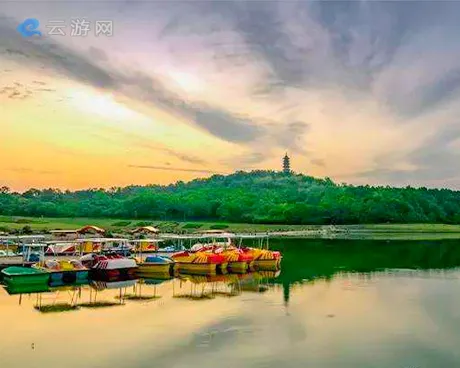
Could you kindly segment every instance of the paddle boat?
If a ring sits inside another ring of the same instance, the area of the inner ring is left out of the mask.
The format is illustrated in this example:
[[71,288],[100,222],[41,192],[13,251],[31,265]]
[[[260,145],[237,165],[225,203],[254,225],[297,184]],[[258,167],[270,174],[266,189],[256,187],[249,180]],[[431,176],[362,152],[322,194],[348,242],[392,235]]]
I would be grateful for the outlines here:
[[48,246],[46,250],[46,255],[74,255],[78,253],[79,244],[75,241],[49,241],[51,242],[47,242]]
[[[230,233],[223,232],[219,234],[215,232],[213,243],[214,247],[214,251],[218,251],[229,256],[229,260],[235,260],[238,253],[238,257],[234,264],[233,269],[230,266],[230,271],[240,273],[245,271],[244,261],[248,262],[248,270],[270,270],[275,271],[279,269],[282,257],[280,252],[274,251],[268,249],[268,236],[261,234],[242,234],[238,235]],[[246,239],[257,247],[250,247],[243,245],[243,239]],[[214,239],[218,238],[222,238],[222,237],[226,238],[226,242],[219,242]],[[210,232],[209,230],[206,233],[208,237]]]
[[219,243],[207,244],[196,244],[190,249],[193,251],[212,252],[212,253],[221,255],[225,258],[227,265],[229,271],[235,273],[244,273],[252,269],[254,259],[252,255],[248,253],[244,252],[240,249],[232,245],[229,239],[229,242],[223,245],[219,245]]
[[60,260],[48,259],[41,262],[35,264],[31,267],[49,273],[49,279],[51,283],[57,283],[62,282],[66,283],[81,282],[87,280],[89,275],[89,269],[83,265],[81,261],[77,260]]
[[113,253],[104,255],[92,253],[82,256],[80,259],[84,266],[89,268],[91,278],[100,279],[110,279],[128,276],[133,276],[138,267],[134,258],[128,258],[118,254]]
[[145,275],[161,273],[165,273],[172,274],[174,271],[174,266],[175,262],[171,259],[167,257],[155,255],[149,255],[143,260],[138,262],[138,268],[136,272],[138,274]]
[[32,263],[42,261],[44,260],[44,250],[47,245],[39,243],[22,244],[23,254],[22,266],[16,266],[8,267],[2,270],[1,273],[3,277],[3,281],[7,287],[11,289],[20,288],[25,285],[32,285],[47,286],[49,279],[49,273],[45,271],[24,266],[32,265]]
[[47,289],[49,278],[49,273],[45,271],[28,267],[24,267],[12,266],[13,267],[8,267],[2,270],[1,273],[3,277],[3,282],[10,290],[19,289],[26,286],[29,287],[36,286],[40,289],[42,287]]
[[253,257],[254,263],[254,268],[257,270],[277,271],[280,267],[282,256],[279,251],[272,251],[267,249],[257,248],[245,247],[241,249],[245,254]]
[[226,272],[227,264],[226,258],[220,254],[216,254],[210,251],[195,251],[189,250],[175,253],[171,256],[172,260],[176,262],[178,272],[187,273],[206,274],[210,273],[211,274],[218,272],[216,271]]

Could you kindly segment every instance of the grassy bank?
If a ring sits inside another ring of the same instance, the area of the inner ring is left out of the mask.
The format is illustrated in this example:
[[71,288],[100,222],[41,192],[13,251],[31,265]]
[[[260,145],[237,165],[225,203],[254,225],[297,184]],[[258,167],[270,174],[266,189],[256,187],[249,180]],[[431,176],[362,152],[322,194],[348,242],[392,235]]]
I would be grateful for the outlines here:
[[112,232],[123,232],[141,226],[151,225],[157,227],[162,231],[167,232],[193,232],[201,230],[220,229],[227,231],[240,232],[264,232],[312,230],[319,226],[301,225],[277,225],[255,224],[229,223],[204,222],[194,221],[185,222],[137,220],[96,218],[61,218],[15,217],[0,216],[0,230],[5,232],[22,230],[26,225],[33,231],[42,231],[62,229],[75,229],[89,224],[101,227]]
[[243,233],[269,232],[280,237],[300,237],[323,238],[358,239],[429,239],[460,238],[460,225],[432,224],[382,224],[329,226],[311,225],[250,224],[234,223],[196,222],[184,222],[112,219],[84,218],[43,218],[21,217],[10,217],[0,216],[0,232],[44,232],[56,229],[74,229],[89,224],[101,227],[113,233],[124,233],[136,227],[151,225],[158,227],[162,232],[185,233],[192,233],[198,231],[212,229],[220,229],[232,232]]

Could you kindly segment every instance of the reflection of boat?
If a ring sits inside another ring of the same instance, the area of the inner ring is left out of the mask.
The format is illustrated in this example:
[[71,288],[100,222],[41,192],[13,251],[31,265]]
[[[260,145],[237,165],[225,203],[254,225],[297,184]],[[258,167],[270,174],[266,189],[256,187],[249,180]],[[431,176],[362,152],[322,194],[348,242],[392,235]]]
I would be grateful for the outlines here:
[[241,281],[240,285],[241,291],[252,292],[256,292],[260,293],[268,291],[269,287],[266,283],[271,279],[278,277],[281,271],[260,271],[249,274],[247,274],[251,276]]
[[91,285],[94,289],[99,291],[107,289],[119,289],[133,286],[135,285],[137,280],[135,279],[131,279],[133,280],[126,280],[110,282],[100,281],[93,281],[92,280]]
[[87,285],[89,285],[90,281],[89,278],[85,278],[87,279],[81,279],[73,281],[75,282],[69,283],[65,282],[62,280],[51,281],[49,282],[49,286],[52,291],[56,289],[62,290],[66,289],[70,290]]
[[[53,292],[49,298],[48,298],[46,294],[40,293],[37,294],[37,300],[34,309],[42,313],[55,313],[71,311],[78,310],[79,308],[77,304],[77,301],[80,294],[80,288],[73,286],[63,286],[49,289]],[[63,294],[71,297],[70,302],[61,301],[59,297],[61,291],[66,292]]]
[[156,285],[161,284],[169,280],[171,280],[174,278],[168,274],[152,274],[153,277],[144,277],[140,280],[139,281],[145,284],[150,285]]
[[34,264],[32,267],[36,269],[44,271],[49,273],[50,277],[50,282],[63,282],[70,283],[78,281],[87,280],[88,278],[88,269],[78,260],[47,260]]
[[181,282],[180,285],[181,290],[183,286],[182,281],[186,281],[190,282],[190,292],[186,291],[185,293],[177,293],[174,291],[174,297],[179,298],[184,298],[194,300],[200,300],[213,298],[217,296],[233,297],[240,294],[239,281],[241,277],[245,277],[246,274],[218,274],[196,275],[179,274],[179,278]]
[[110,279],[133,275],[137,267],[136,261],[132,258],[128,258],[117,254],[99,255],[92,253],[82,256],[80,259],[84,265],[90,269],[90,274],[92,278],[101,279]]
[[21,294],[30,294],[46,292],[50,291],[47,281],[47,277],[45,282],[39,283],[31,283],[33,284],[23,283],[25,284],[19,283],[7,284],[5,288],[8,294],[12,295]]
[[175,262],[169,258],[155,255],[150,255],[152,256],[147,256],[145,260],[138,262],[138,268],[136,273],[144,275],[154,273],[173,273],[174,264]]
[[179,279],[183,280],[187,280],[193,283],[197,284],[208,283],[225,282],[229,283],[238,281],[239,277],[239,275],[233,274],[219,274],[197,275],[190,275],[183,274],[179,275]]

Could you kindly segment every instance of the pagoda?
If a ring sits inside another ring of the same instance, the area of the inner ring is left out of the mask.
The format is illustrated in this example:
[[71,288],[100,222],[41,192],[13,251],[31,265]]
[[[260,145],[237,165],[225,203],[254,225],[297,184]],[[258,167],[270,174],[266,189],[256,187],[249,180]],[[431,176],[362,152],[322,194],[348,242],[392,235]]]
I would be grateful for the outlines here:
[[290,164],[290,159],[289,157],[286,153],[283,159],[283,171],[285,174],[289,174],[291,173]]

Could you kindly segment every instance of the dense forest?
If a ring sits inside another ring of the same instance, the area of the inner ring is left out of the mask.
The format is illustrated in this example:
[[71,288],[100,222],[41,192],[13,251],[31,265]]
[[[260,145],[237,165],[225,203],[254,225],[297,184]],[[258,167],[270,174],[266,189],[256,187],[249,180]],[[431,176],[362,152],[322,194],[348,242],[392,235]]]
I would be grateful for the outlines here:
[[12,192],[6,187],[0,188],[0,215],[63,217],[97,217],[162,220],[203,220],[233,222],[287,224],[344,224],[377,223],[460,223],[460,192],[445,189],[374,187],[337,184],[328,179],[319,179],[299,174],[286,174],[270,171],[254,171],[250,172],[237,172],[228,176],[216,175],[206,179],[197,179],[187,183],[179,182],[166,186],[152,185],[105,189],[93,189],[74,191],[62,191],[55,189],[31,189],[23,193]]

